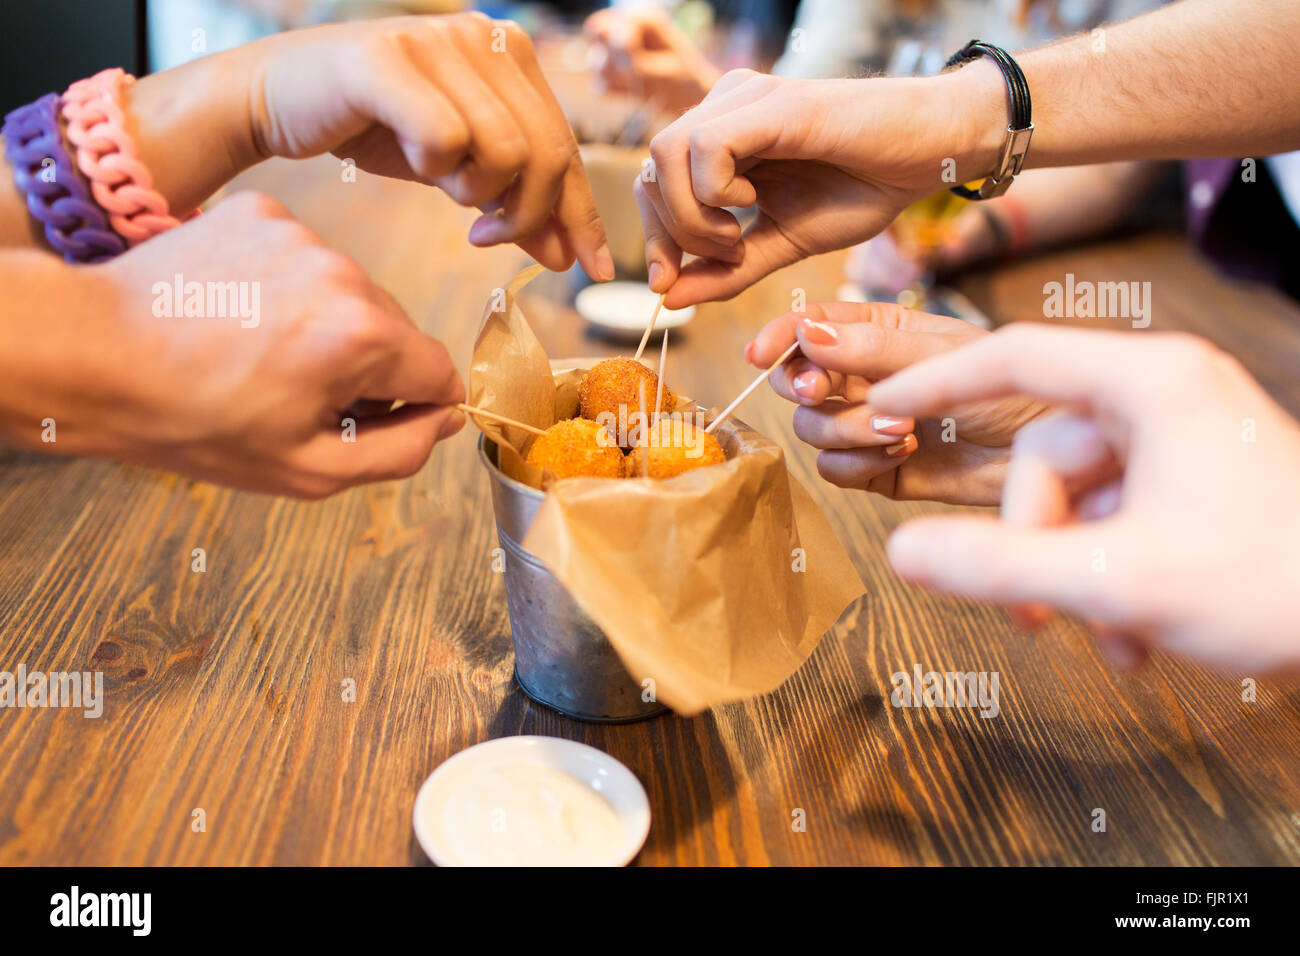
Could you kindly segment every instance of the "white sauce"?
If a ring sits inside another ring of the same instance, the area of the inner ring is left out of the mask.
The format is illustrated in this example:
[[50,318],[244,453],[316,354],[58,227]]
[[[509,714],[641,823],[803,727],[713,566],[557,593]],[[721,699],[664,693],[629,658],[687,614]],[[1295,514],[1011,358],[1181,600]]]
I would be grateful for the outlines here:
[[440,811],[432,807],[429,812],[442,819],[426,821],[444,832],[449,863],[471,866],[586,866],[606,864],[625,838],[623,824],[611,803],[584,783],[560,770],[521,762],[487,769],[463,781],[447,798]]

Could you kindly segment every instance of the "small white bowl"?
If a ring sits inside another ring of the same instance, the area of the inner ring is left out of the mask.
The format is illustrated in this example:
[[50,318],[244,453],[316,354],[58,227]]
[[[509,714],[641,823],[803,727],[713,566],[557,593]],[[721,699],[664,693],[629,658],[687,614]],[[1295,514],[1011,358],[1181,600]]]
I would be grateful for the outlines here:
[[[623,280],[590,285],[580,290],[575,299],[575,308],[587,321],[622,337],[640,339],[660,297],[643,284]],[[694,305],[675,310],[662,309],[656,321],[656,331],[682,326],[691,320],[695,311]]]
[[413,824],[417,839],[429,858],[440,866],[541,865],[623,866],[632,861],[645,842],[650,826],[650,806],[643,786],[625,765],[596,748],[564,739],[540,736],[515,736],[496,739],[473,746],[444,761],[422,784],[413,807]]

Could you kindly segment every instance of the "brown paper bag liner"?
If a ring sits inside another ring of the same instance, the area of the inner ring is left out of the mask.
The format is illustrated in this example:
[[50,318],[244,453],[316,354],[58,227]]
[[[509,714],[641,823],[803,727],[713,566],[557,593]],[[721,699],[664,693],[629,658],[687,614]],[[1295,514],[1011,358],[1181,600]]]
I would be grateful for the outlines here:
[[[728,461],[667,480],[578,478],[555,481],[523,462],[529,433],[481,419],[478,426],[499,446],[502,471],[547,493],[523,546],[551,570],[604,633],[637,683],[652,680],[656,698],[686,716],[722,703],[772,691],[794,673],[849,604],[864,592],[862,581],[829,524],[806,491],[789,475],[779,446],[732,418],[715,432]],[[475,349],[471,375],[471,403],[543,428],[575,413],[584,360],[549,361],[513,298],[541,268],[521,272],[490,304]]]

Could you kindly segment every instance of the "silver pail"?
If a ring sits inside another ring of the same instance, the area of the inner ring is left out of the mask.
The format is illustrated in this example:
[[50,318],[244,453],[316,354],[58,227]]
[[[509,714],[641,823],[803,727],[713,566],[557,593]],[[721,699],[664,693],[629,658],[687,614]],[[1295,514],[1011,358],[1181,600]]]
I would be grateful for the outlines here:
[[521,544],[544,498],[544,493],[508,477],[498,468],[496,444],[479,435],[479,453],[490,479],[498,539],[505,556],[505,586],[515,652],[515,678],[528,697],[564,714],[583,721],[613,723],[639,721],[668,711],[662,703],[642,701],[642,687],[627,671],[600,628],[584,613],[558,579]]

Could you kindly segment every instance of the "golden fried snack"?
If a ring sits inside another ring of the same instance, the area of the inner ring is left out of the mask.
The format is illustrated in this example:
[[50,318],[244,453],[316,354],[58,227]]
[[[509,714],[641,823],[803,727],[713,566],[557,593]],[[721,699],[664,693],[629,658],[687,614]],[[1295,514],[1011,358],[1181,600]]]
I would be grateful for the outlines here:
[[[623,454],[605,427],[593,421],[576,418],[558,421],[534,440],[526,457],[527,463],[536,467],[549,470],[558,478],[581,477],[585,476],[619,478],[623,477]],[[603,431],[605,436],[603,442],[600,436]]]
[[635,446],[625,460],[626,477],[640,477],[644,475],[655,479],[666,479],[700,467],[722,463],[727,459],[715,437],[681,417],[667,416],[658,420],[647,432],[648,444]]
[[[658,380],[656,373],[637,361],[626,358],[615,358],[601,361],[588,371],[579,386],[580,413],[582,417],[597,421],[602,413],[611,413],[614,422],[619,420],[622,405],[624,421],[641,410],[640,383],[645,382],[645,411],[655,411],[654,406]],[[672,411],[677,406],[677,397],[665,383],[658,411]]]

